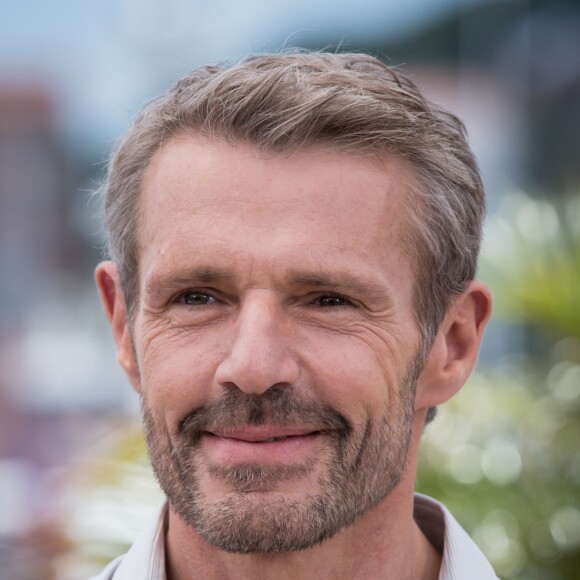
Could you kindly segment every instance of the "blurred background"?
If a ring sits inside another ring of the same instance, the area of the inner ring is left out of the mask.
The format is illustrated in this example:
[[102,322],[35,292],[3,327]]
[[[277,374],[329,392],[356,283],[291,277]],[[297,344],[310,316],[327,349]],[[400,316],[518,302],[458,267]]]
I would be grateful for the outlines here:
[[0,580],[72,580],[87,577],[128,546],[161,499],[147,462],[139,429],[138,400],[117,368],[111,337],[94,288],[92,272],[101,255],[103,241],[99,200],[92,195],[103,178],[105,157],[138,108],[188,70],[204,63],[287,46],[367,51],[404,68],[431,98],[463,117],[480,164],[491,203],[480,274],[494,289],[497,309],[473,378],[458,397],[444,407],[426,433],[417,489],[445,502],[482,548],[502,578],[555,580],[580,578],[580,168],[580,4],[575,0],[390,0],[262,2],[258,0],[97,0],[2,0],[0,14]]

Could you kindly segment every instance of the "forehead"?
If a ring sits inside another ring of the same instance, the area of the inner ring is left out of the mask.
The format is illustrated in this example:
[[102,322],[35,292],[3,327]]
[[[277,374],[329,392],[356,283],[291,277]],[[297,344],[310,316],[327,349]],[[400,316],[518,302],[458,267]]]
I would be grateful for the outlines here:
[[146,172],[141,193],[138,230],[140,266],[141,272],[165,259],[187,262],[208,250],[214,253],[221,248],[223,260],[247,253],[276,262],[297,260],[308,259],[314,263],[328,255],[343,254],[345,258],[371,262],[386,252],[396,259],[404,248],[403,239],[409,229],[409,197],[415,186],[414,176],[406,163],[397,157],[386,155],[379,159],[314,146],[288,154],[264,153],[252,144],[234,144],[183,134],[168,141],[153,158]]

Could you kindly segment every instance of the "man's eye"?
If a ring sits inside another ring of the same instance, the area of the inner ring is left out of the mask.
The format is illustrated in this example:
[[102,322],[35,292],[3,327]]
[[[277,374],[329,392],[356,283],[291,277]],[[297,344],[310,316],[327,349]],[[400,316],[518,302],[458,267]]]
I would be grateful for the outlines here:
[[210,295],[206,293],[202,292],[195,292],[191,291],[185,293],[180,296],[179,302],[186,305],[195,306],[200,306],[210,304],[216,300]]
[[352,303],[347,299],[343,297],[335,295],[325,295],[317,297],[315,301],[318,306],[325,307],[338,307],[352,305]]

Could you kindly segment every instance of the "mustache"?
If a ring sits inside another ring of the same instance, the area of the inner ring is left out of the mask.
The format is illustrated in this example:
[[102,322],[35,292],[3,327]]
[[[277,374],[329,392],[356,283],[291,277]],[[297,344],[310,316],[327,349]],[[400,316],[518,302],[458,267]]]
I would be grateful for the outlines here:
[[271,425],[283,427],[288,426],[312,425],[321,431],[335,431],[346,438],[352,431],[352,425],[342,414],[326,404],[319,401],[303,399],[296,394],[296,389],[292,386],[274,385],[262,394],[256,395],[249,395],[236,388],[226,390],[221,397],[195,409],[180,421],[177,431],[179,435],[184,435],[194,440],[200,438],[203,432],[235,430],[247,426]]

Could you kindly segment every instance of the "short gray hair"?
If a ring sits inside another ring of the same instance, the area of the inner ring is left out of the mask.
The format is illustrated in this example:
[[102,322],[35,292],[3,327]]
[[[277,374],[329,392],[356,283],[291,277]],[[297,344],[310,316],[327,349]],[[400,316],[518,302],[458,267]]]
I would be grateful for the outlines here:
[[166,93],[150,102],[138,115],[112,155],[104,191],[109,255],[118,265],[130,319],[138,291],[138,197],[145,172],[153,156],[163,144],[178,133],[188,132],[233,142],[251,142],[264,151],[286,152],[317,144],[348,152],[373,155],[393,153],[407,160],[415,171],[419,186],[409,199],[414,228],[409,246],[415,257],[415,316],[423,337],[421,356],[426,356],[450,302],[475,275],[485,208],[485,197],[475,158],[468,144],[464,125],[457,117],[427,100],[411,79],[371,56],[355,53],[340,54],[299,51],[251,56],[235,63],[206,66],[184,76]]

